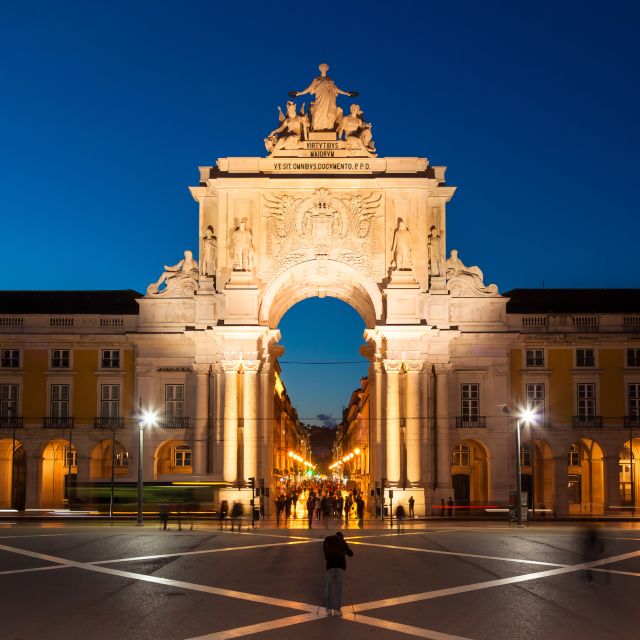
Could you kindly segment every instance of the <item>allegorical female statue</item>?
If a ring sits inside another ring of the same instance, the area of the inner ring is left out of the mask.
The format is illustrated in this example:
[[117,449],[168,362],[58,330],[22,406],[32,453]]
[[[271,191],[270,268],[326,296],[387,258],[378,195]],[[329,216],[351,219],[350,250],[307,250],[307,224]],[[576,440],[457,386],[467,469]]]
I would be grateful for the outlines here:
[[357,92],[350,91],[346,92],[338,88],[331,78],[326,75],[329,67],[326,63],[319,64],[320,76],[316,77],[308,87],[302,91],[298,92],[293,91],[289,94],[295,97],[310,94],[314,95],[315,101],[312,109],[310,108],[312,115],[312,131],[330,131],[335,129],[337,120],[342,117],[342,109],[337,106],[336,101],[339,94],[351,97],[357,95]]
[[209,225],[206,230],[206,234],[203,240],[202,247],[203,251],[202,253],[200,273],[202,276],[215,277],[217,265],[217,239],[214,233],[213,226]]

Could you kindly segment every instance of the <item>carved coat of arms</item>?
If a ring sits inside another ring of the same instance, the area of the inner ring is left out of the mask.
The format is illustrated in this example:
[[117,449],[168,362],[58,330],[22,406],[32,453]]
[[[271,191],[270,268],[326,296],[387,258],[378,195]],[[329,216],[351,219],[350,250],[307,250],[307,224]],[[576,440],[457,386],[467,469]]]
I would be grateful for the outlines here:
[[374,193],[345,195],[333,193],[327,189],[319,188],[309,196],[303,197],[289,194],[265,196],[267,227],[267,249],[268,257],[266,270],[270,276],[274,276],[293,265],[323,255],[331,259],[342,261],[370,276],[374,276],[385,267],[377,264],[378,245],[380,234],[376,228],[376,220],[382,216],[380,206],[382,195]]

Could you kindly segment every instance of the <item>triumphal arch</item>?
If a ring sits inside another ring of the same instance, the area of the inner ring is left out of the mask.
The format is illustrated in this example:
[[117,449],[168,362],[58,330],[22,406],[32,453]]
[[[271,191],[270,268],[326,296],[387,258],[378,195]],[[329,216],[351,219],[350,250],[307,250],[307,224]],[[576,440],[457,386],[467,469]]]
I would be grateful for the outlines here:
[[[366,325],[364,352],[370,360],[370,474],[398,491],[407,490],[421,503],[431,488],[438,486],[443,496],[450,490],[448,460],[450,453],[448,391],[452,364],[463,351],[470,370],[489,359],[494,370],[489,393],[506,398],[508,364],[504,345],[492,342],[492,327],[504,327],[505,302],[494,285],[486,286],[479,268],[466,266],[454,250],[447,258],[446,211],[455,189],[445,183],[445,167],[431,165],[426,157],[381,157],[376,151],[371,124],[366,122],[356,92],[340,89],[321,64],[318,75],[305,90],[290,92],[277,126],[265,138],[265,157],[220,157],[214,166],[200,166],[200,182],[190,190],[199,207],[199,260],[189,249],[175,266],[167,266],[141,302],[137,341],[137,385],[146,403],[159,398],[158,373],[167,379],[188,371],[195,395],[194,474],[241,485],[253,476],[271,484],[273,473],[272,397],[275,361],[280,354],[278,323],[289,308],[305,298],[331,296],[349,303],[360,313]],[[465,338],[463,328],[472,330]]]

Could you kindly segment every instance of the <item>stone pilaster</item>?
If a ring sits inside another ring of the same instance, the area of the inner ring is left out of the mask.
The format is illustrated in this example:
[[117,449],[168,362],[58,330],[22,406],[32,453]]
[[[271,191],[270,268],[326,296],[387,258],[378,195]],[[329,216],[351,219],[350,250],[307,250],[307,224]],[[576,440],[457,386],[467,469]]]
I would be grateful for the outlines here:
[[605,512],[613,507],[619,507],[621,503],[620,484],[619,455],[612,455],[604,457],[604,475],[605,479],[604,508]]
[[205,475],[207,471],[207,457],[209,444],[208,433],[209,403],[209,382],[210,364],[194,364],[193,369],[196,379],[195,415],[194,434],[194,475]]
[[259,442],[259,453],[258,457],[259,465],[259,476],[265,481],[265,487],[271,487],[273,472],[273,449],[274,445],[273,436],[273,413],[274,405],[273,398],[274,392],[271,377],[272,366],[270,362],[263,361],[259,376],[260,380],[261,419],[258,424]]
[[225,376],[225,390],[224,413],[223,436],[223,479],[227,482],[235,482],[237,478],[238,434],[238,374],[240,366],[240,361],[224,361],[220,363],[223,368]]
[[435,425],[437,433],[437,456],[438,460],[437,479],[438,488],[440,493],[439,497],[448,497],[443,494],[450,495],[452,486],[451,473],[451,450],[449,404],[449,384],[450,364],[445,364],[434,364],[435,380]]
[[391,486],[398,486],[400,479],[401,468],[400,461],[400,400],[399,377],[402,370],[402,362],[395,360],[385,360],[384,365],[386,377],[386,476]]
[[382,398],[383,386],[383,369],[380,362],[372,362],[370,369],[370,378],[373,382],[373,386],[370,398],[370,404],[373,404],[372,410],[370,414],[370,437],[371,445],[370,456],[372,460],[372,464],[370,468],[373,475],[372,482],[380,482],[383,475],[382,468],[382,440],[383,406]]
[[247,482],[250,477],[258,480],[258,441],[257,416],[258,398],[257,373],[260,367],[260,361],[243,361],[242,368],[244,373],[243,396],[243,413],[244,435],[243,444],[244,478]]
[[568,464],[567,455],[561,455],[553,458],[554,468],[555,484],[554,507],[554,514],[559,516],[568,514],[569,509],[568,500]]
[[419,484],[421,480],[420,468],[421,464],[420,401],[420,374],[422,367],[422,361],[406,361],[405,365],[407,378],[406,393],[406,440],[407,480],[409,486]]

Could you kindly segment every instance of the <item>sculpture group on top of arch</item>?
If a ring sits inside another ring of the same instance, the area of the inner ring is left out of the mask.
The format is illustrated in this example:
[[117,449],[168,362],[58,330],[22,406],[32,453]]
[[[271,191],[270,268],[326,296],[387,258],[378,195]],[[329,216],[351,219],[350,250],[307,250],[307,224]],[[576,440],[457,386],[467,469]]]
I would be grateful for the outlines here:
[[[294,98],[308,94],[313,95],[314,99],[309,105],[308,112],[305,112],[306,103],[302,103],[300,109],[291,99],[286,103],[285,114],[279,106],[279,126],[264,139],[266,149],[271,156],[277,155],[281,152],[292,151],[306,148],[304,143],[314,139],[329,141],[337,141],[334,149],[343,149],[351,155],[362,155],[375,157],[375,147],[372,137],[372,124],[365,122],[363,112],[358,104],[350,105],[349,114],[345,115],[343,109],[337,105],[338,94],[354,98],[359,94],[355,91],[342,91],[327,74],[329,67],[324,63],[319,65],[320,75],[315,78],[307,88],[301,91],[289,91],[289,97]],[[327,134],[314,138],[313,134]]]

